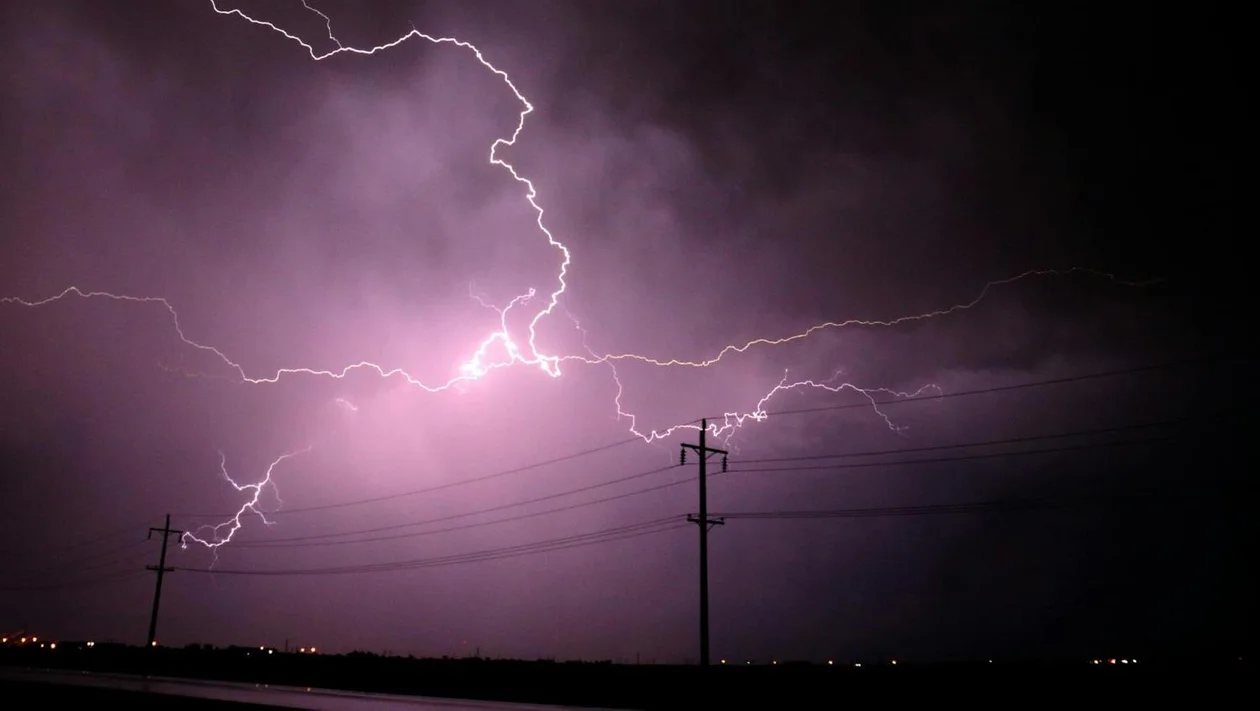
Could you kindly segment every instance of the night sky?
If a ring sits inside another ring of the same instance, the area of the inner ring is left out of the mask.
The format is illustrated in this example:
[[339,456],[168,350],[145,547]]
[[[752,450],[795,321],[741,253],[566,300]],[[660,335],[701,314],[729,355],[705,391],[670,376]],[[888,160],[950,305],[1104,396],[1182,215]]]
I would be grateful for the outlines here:
[[[474,44],[533,107],[516,142],[495,153],[535,186],[544,225],[571,257],[555,307],[563,254],[539,227],[524,185],[488,158],[492,142],[513,136],[524,105],[470,49],[416,37],[368,57],[344,52],[316,62],[302,44],[203,0],[26,3],[0,5],[0,502],[0,631],[29,630],[46,638],[145,641],[159,541],[145,536],[164,519],[218,547],[172,538],[158,637],[160,644],[316,645],[323,651],[679,662],[697,660],[696,457],[678,466],[679,443],[696,443],[698,418],[711,417],[710,445],[730,450],[727,473],[712,459],[708,510],[727,521],[709,536],[713,660],[1147,656],[1238,649],[1254,639],[1252,538],[1240,494],[1248,460],[1240,414],[1254,390],[1243,353],[1246,243],[1234,236],[1232,157],[1239,94],[1225,16],[1191,8],[1181,14],[990,3],[793,4],[638,2],[318,2],[299,2],[218,0],[307,41],[315,53],[387,44],[413,29]],[[272,526],[250,513],[215,531],[255,496]],[[484,339],[503,329],[473,370],[463,370]]]

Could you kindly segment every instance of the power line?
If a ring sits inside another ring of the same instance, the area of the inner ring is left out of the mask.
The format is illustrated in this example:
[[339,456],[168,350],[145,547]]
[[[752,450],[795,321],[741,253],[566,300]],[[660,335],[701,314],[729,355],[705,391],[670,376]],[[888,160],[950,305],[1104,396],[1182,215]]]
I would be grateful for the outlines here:
[[1171,436],[1132,440],[1112,441],[1034,450],[1027,450],[952,457],[943,457],[893,461],[851,463],[793,467],[739,468],[730,469],[730,473],[778,472],[833,470],[914,465],[989,459],[1007,457],[1026,456],[1075,451],[1111,447],[1128,446],[1173,441],[1178,438]]
[[868,518],[985,513],[1022,512],[1108,504],[1165,501],[1179,505],[1189,500],[1222,497],[1224,492],[1170,495],[1159,491],[1150,493],[1056,499],[1017,499],[911,506],[850,508],[846,509],[758,511],[713,514],[728,519],[751,519],[774,520],[799,519]]
[[[407,570],[500,559],[583,546],[688,527],[674,516],[609,529],[525,544],[496,548],[456,555],[405,560],[363,565],[320,568],[267,570],[209,569],[182,569],[191,572],[232,575],[259,575],[280,576],[353,574]],[[730,518],[852,518],[882,516],[899,516],[956,513],[970,513],[988,510],[997,510],[1004,505],[1008,510],[1021,505],[1027,507],[1036,506],[1031,502],[1009,501],[910,507],[888,507],[864,509],[836,509],[817,511],[738,512],[731,514]],[[1005,453],[995,456],[1008,456],[1021,453]],[[1042,503],[1044,508],[1053,503]]]
[[[462,554],[361,565],[320,568],[265,570],[217,569],[180,569],[190,572],[231,575],[286,576],[355,574],[417,569],[515,557],[620,540],[690,527],[673,516],[591,532],[513,546],[502,547]],[[1160,493],[1152,494],[1053,500],[1045,499],[1001,500],[933,505],[792,511],[762,511],[722,513],[713,515],[731,519],[863,518],[934,515],[1036,510],[1113,502],[1120,500],[1152,500],[1161,498],[1181,502],[1207,496],[1202,494],[1173,496]]]
[[[929,402],[944,399],[1042,386],[1076,382],[1170,368],[1219,359],[1205,356],[1197,358],[1102,372],[981,389],[948,393],[933,396],[787,410],[769,411],[764,415],[786,415],[860,408],[917,402]],[[450,489],[564,462],[640,441],[642,437],[631,437],[582,451],[476,477],[403,492],[364,499],[268,512],[267,515],[276,516],[313,512],[371,504]],[[185,514],[175,515],[187,519],[231,517],[235,513],[201,514]],[[720,416],[709,419],[721,420],[725,418]],[[693,420],[683,424],[690,424],[700,420]]]
[[455,514],[413,522],[343,532],[286,538],[270,539],[269,543],[318,540],[347,536],[377,533],[452,520],[555,499],[644,477],[672,469],[676,465],[670,465],[579,488],[526,500],[459,514]]
[[875,456],[945,450],[964,448],[1003,445],[1100,434],[1179,425],[1235,416],[1240,413],[1232,412],[1213,415],[1117,426],[1070,431],[1050,434],[1023,436],[990,440],[918,447],[854,452],[767,458],[739,459],[740,464],[803,461],[824,459]]
[[[180,569],[189,572],[229,575],[284,576],[335,575],[402,571],[510,558],[621,540],[690,527],[676,516],[672,516],[591,532],[524,544],[487,549],[468,553],[363,565],[317,568],[257,570],[231,569]],[[748,519],[863,518],[1025,511],[1085,504],[1095,504],[1122,499],[1162,498],[1183,501],[1190,497],[1154,494],[1145,496],[1097,497],[1063,500],[1036,499],[971,502],[959,504],[794,511],[761,511],[714,514],[728,519]]]
[[[930,402],[953,398],[1018,390],[1035,387],[1074,383],[1097,379],[1127,375],[1186,366],[1221,359],[1220,356],[1205,356],[1176,361],[1094,373],[971,390],[945,393],[929,396],[895,399],[838,405],[770,411],[766,411],[760,414],[777,416],[885,406],[922,402]],[[723,420],[720,416],[711,419]]]
[[[518,521],[572,510],[658,491],[692,482],[687,478],[633,491],[575,504],[488,521],[430,530],[359,539],[305,542],[275,542],[271,541],[253,542],[245,542],[234,544],[234,548],[258,548],[319,547],[354,544],[394,540],[446,533],[469,529]],[[462,515],[469,516],[487,512],[483,510],[466,513]]]
[[455,555],[396,561],[375,564],[322,568],[264,570],[218,569],[180,569],[190,572],[229,575],[290,576],[317,575],[334,575],[400,571],[501,559],[561,550],[621,540],[683,528],[689,525],[680,521],[677,516],[663,518],[586,533],[513,546],[502,547]]
[[[637,436],[574,453],[514,468],[491,473],[472,478],[409,491],[352,501],[328,504],[271,512],[267,515],[285,515],[320,511],[382,502],[411,496],[440,491],[502,477],[568,461],[642,440]],[[219,518],[235,514],[176,514],[182,518]]]
[[[264,548],[269,547],[304,547],[342,545],[395,540],[450,532],[511,522],[568,511],[657,491],[687,483],[685,479],[598,499],[496,520],[433,530],[339,541],[331,541],[326,539],[369,534],[448,521],[522,506],[584,492],[675,468],[670,466],[546,496],[467,512],[388,526],[346,532],[237,543],[236,547]],[[1097,434],[1169,424],[1195,421],[1191,419],[1122,426],[1036,436],[943,445],[936,447],[908,448],[845,454],[821,455],[817,457],[871,456],[999,444],[1016,443],[1044,439]],[[877,462],[861,465],[872,466],[960,461],[974,458],[1005,456],[1018,456],[1070,450],[1056,449],[998,453],[969,457],[957,457],[911,460],[904,462]],[[811,470],[808,467],[772,468],[754,468],[732,469],[732,472],[784,471]],[[796,461],[796,457],[782,459],[744,460],[750,462]],[[833,469],[838,465],[824,465],[815,469]],[[1113,443],[1090,443],[1107,447]],[[816,457],[802,457],[799,459],[812,459]]]

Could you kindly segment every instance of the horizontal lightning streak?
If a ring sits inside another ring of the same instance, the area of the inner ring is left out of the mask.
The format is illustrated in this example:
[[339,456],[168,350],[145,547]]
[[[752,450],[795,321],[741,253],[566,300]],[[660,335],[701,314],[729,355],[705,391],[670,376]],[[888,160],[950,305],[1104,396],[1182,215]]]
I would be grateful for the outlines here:
[[[31,300],[15,297],[0,297],[0,303],[36,307],[46,306],[73,296],[85,299],[99,298],[123,302],[161,305],[170,316],[174,330],[182,342],[196,349],[213,354],[236,373],[242,382],[254,384],[274,384],[284,376],[301,374],[343,379],[353,371],[361,369],[373,370],[383,378],[400,376],[410,384],[431,393],[441,392],[460,382],[477,380],[491,370],[511,365],[514,361],[484,365],[480,360],[490,345],[500,340],[518,362],[539,363],[521,356],[506,331],[506,314],[514,306],[528,301],[534,291],[517,297],[506,307],[500,309],[475,298],[500,314],[501,329],[487,337],[471,360],[460,367],[461,374],[437,386],[428,385],[401,368],[388,369],[375,363],[364,361],[343,367],[338,371],[296,367],[279,368],[270,377],[250,377],[242,366],[217,348],[194,340],[185,334],[175,307],[164,297],[122,295],[103,291],[86,291],[72,285],[56,295],[39,300]],[[852,327],[893,327],[906,323],[944,316],[976,307],[994,287],[1037,276],[1062,276],[1077,272],[1091,273],[1125,286],[1145,286],[1158,281],[1134,282],[1121,280],[1110,274],[1084,268],[1072,268],[1065,270],[1030,270],[1010,278],[988,282],[972,300],[934,311],[886,320],[850,320],[818,324],[796,334],[776,339],[757,339],[740,346],[727,346],[712,358],[699,361],[661,360],[635,354],[597,355],[587,346],[589,356],[577,355],[554,357],[557,361],[575,361],[590,365],[609,365],[617,388],[614,400],[618,417],[631,420],[629,431],[649,443],[670,436],[679,429],[700,429],[695,423],[680,424],[644,434],[635,429],[636,416],[623,410],[620,402],[625,389],[615,368],[616,361],[634,360],[660,367],[710,367],[732,354],[739,354],[759,345],[774,346],[801,340],[822,330]],[[769,416],[763,406],[779,392],[812,388],[838,392],[848,389],[872,401],[872,407],[892,430],[900,429],[874,403],[874,394],[882,393],[904,398],[918,397],[929,391],[941,392],[937,386],[930,384],[909,393],[880,388],[868,388],[845,382],[804,380],[788,383],[786,376],[762,397],[751,411],[746,413],[728,412],[723,414],[723,422],[710,425],[715,436],[728,434],[747,420],[763,421]],[[343,400],[338,403],[354,410],[353,404]]]
[[[1037,276],[1066,276],[1076,273],[1084,273],[1103,278],[1125,286],[1147,286],[1161,281],[1156,279],[1139,282],[1121,280],[1113,274],[1083,267],[1074,267],[1066,269],[1031,269],[1011,277],[987,282],[974,299],[932,311],[904,316],[888,320],[867,320],[855,318],[837,322],[825,322],[814,325],[798,333],[778,338],[758,338],[741,345],[727,345],[710,359],[694,361],[675,359],[662,360],[631,353],[606,355],[598,358],[598,362],[624,360],[635,360],[661,367],[675,366],[700,368],[715,365],[728,355],[743,353],[756,346],[777,346],[804,339],[820,331],[853,327],[892,327],[908,323],[927,320],[969,310],[980,304],[992,289]],[[580,356],[568,356],[560,360],[576,360],[590,362]]]

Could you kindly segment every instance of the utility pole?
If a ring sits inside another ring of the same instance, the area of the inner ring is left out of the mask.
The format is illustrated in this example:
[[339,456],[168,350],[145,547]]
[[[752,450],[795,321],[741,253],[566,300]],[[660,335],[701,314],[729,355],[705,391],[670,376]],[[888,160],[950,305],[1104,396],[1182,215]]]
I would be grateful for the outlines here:
[[156,630],[162,585],[164,573],[175,570],[165,566],[166,555],[169,536],[173,534],[182,535],[182,531],[170,529],[170,517],[168,513],[165,518],[165,524],[163,528],[150,528],[148,538],[151,539],[154,533],[162,533],[162,543],[160,557],[158,566],[145,566],[149,570],[154,570],[157,574],[155,592],[152,608],[148,634],[148,644],[150,648],[156,646]]
[[728,451],[706,447],[707,419],[702,419],[698,445],[682,443],[680,455],[680,464],[685,464],[688,448],[699,455],[699,516],[687,516],[687,521],[698,524],[700,551],[700,665],[706,667],[710,665],[709,644],[708,573],[708,557],[707,536],[711,526],[724,524],[724,520],[718,519],[710,520],[707,515],[707,459],[712,454],[723,454],[722,471],[726,472]]

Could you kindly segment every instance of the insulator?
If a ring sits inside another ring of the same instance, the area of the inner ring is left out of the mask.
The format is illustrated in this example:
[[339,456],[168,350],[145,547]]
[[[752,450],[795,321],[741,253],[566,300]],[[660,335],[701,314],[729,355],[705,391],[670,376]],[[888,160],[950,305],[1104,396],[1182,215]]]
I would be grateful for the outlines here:
[[680,465],[685,465],[686,461],[686,449],[683,447],[680,451]]
[[724,455],[722,459],[722,470],[723,472],[727,472],[728,461],[727,460],[727,456]]

